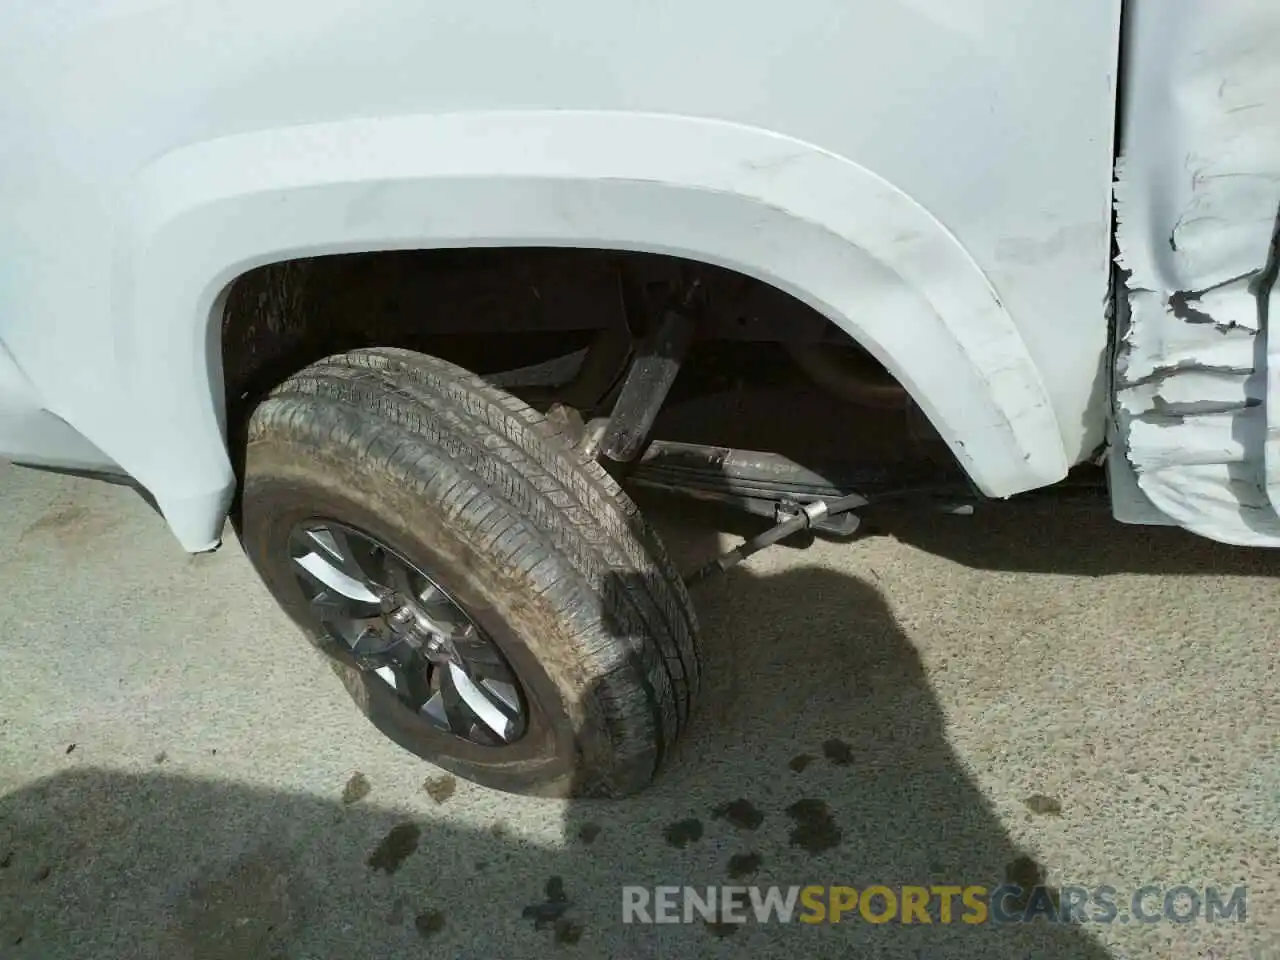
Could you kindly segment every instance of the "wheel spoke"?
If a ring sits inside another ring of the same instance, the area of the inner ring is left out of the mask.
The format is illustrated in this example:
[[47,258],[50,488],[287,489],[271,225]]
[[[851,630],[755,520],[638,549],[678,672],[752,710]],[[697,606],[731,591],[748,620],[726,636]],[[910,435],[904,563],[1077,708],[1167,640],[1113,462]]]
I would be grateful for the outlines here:
[[361,535],[352,533],[336,525],[329,528],[329,533],[338,548],[343,571],[353,578],[372,586],[381,586],[385,584],[385,576],[386,550]]
[[[327,584],[354,598],[365,599],[370,596],[377,600],[385,579],[385,551],[362,536],[349,532],[337,524],[302,528],[299,538],[308,550],[331,569],[342,575],[341,579],[329,573],[329,579],[309,567],[310,571]],[[314,567],[317,561],[307,561]]]
[[338,624],[342,622],[356,620],[363,624],[373,619],[377,608],[369,602],[348,597],[335,590],[325,587],[318,592],[310,601],[311,612],[321,622],[327,624]]
[[298,558],[293,561],[320,584],[351,600],[361,603],[377,605],[380,601],[379,597],[368,584],[351,576],[332,560],[330,555],[314,550]]
[[383,570],[385,575],[386,585],[402,597],[414,599],[417,592],[413,584],[414,576],[406,563],[396,556],[388,555],[384,559]]
[[469,737],[476,720],[474,712],[462,696],[455,682],[452,665],[441,671],[439,692],[441,703],[449,728],[459,736]]
[[[447,673],[447,682],[451,685],[470,712],[501,740],[505,741],[514,727],[509,708],[496,697],[493,693],[478,685],[457,664],[449,663]],[[442,678],[442,689],[446,682],[446,678]],[[446,709],[449,705],[449,698],[446,696]]]
[[395,681],[394,686],[401,699],[416,712],[420,712],[433,694],[428,682],[425,669],[420,664],[393,667]]
[[486,642],[477,640],[469,643],[455,642],[455,647],[466,671],[474,680],[515,684],[516,680],[514,673],[496,650]]
[[514,683],[495,680],[482,680],[480,685],[490,697],[495,706],[506,716],[513,727],[518,725],[520,714],[520,705],[518,689]]
[[443,695],[441,691],[437,691],[418,708],[418,713],[432,722],[437,726],[447,729],[449,728],[449,721],[443,705]]

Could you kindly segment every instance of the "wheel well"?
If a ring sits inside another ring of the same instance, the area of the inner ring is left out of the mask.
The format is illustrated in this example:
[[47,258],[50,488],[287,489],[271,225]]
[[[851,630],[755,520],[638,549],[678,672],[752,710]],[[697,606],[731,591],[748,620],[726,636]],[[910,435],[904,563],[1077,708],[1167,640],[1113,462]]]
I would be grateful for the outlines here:
[[706,297],[699,333],[701,339],[799,343],[853,342],[813,308],[765,282],[733,271],[673,256],[605,250],[524,247],[419,250],[345,254],[280,261],[248,271],[230,285],[221,324],[222,364],[229,424],[267,390],[301,368],[324,356],[364,346],[391,345],[420,350],[483,374],[539,362],[584,347],[599,329],[623,323],[638,331],[680,285],[699,280]]

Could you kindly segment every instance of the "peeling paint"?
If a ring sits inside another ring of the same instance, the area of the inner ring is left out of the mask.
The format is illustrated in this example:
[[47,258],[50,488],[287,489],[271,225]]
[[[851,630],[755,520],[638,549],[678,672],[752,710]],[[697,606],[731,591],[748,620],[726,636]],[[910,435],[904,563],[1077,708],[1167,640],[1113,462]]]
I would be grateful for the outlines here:
[[1174,316],[1187,322],[1214,324],[1215,320],[1211,315],[1199,309],[1200,293],[1188,291],[1176,291],[1169,296],[1168,305]]
[[1256,332],[1259,328],[1259,321],[1255,298],[1251,289],[1251,282],[1256,276],[1256,271],[1252,271],[1227,283],[1193,294],[1199,310],[1219,329],[1241,329]]
[[1118,262],[1128,272],[1128,322],[1116,351],[1115,437],[1142,493],[1169,521],[1218,540],[1257,546],[1280,546],[1280,403],[1277,399],[1280,351],[1273,347],[1268,363],[1265,320],[1270,284],[1260,283],[1274,259],[1274,234],[1280,200],[1280,64],[1271,52],[1280,44],[1280,8],[1238,0],[1205,6],[1192,0],[1169,0],[1158,6],[1136,6],[1126,25],[1126,107],[1116,185]]
[[1143,472],[1178,466],[1248,462],[1259,448],[1265,426],[1260,407],[1237,413],[1203,413],[1187,416],[1170,416],[1151,411],[1130,419],[1128,426],[1128,444],[1130,460]]
[[1118,407],[1131,416],[1137,416],[1149,411],[1186,416],[1198,413],[1219,413],[1260,405],[1265,396],[1265,384],[1262,377],[1251,373],[1244,375],[1192,366],[1121,388],[1117,393]]
[[1278,209],[1273,230],[1267,263],[1255,282],[1254,288],[1258,303],[1258,313],[1266,344],[1266,401],[1267,437],[1264,443],[1264,472],[1268,498],[1273,510],[1280,512],[1280,338],[1273,336],[1269,328],[1269,322],[1277,297],[1276,282],[1280,272],[1280,209]]
[[1130,320],[1117,361],[1117,374],[1121,384],[1132,385],[1154,377],[1163,377],[1181,371],[1205,370],[1248,374],[1254,371],[1256,346],[1254,332],[1244,327],[1188,323],[1174,315],[1167,302],[1167,295],[1144,291],[1133,291],[1129,293]]

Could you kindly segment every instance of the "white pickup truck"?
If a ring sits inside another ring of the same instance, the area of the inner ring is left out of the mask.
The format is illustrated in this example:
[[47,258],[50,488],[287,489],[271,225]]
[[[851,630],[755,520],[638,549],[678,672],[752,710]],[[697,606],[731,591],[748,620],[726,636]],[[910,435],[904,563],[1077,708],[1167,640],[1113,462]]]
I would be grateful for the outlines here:
[[[186,551],[215,549],[229,515],[266,586],[335,665],[363,710],[396,742],[464,776],[507,790],[619,796],[647,784],[688,715],[700,680],[696,626],[684,583],[622,487],[646,484],[729,502],[774,517],[775,525],[712,569],[803,528],[848,535],[877,499],[1004,498],[1058,483],[1077,465],[1103,466],[1118,521],[1172,524],[1236,545],[1280,546],[1280,339],[1268,338],[1280,202],[1280,6],[1249,0],[796,0],[785,4],[611,0],[453,4],[399,0],[62,0],[4,5],[0,20],[0,456],[21,464],[125,478],[147,492]],[[771,416],[740,414],[721,436],[681,434],[669,416],[677,399],[769,385]],[[781,404],[817,397],[803,421],[838,438],[819,456],[764,428]],[[845,426],[873,422],[901,432],[904,455],[874,461]]]

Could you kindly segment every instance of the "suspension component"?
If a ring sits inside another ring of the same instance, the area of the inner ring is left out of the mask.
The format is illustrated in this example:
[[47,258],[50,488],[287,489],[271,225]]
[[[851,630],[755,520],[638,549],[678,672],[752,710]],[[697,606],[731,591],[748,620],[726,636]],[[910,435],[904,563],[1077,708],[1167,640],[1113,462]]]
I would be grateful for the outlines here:
[[794,510],[780,510],[780,523],[747,540],[738,547],[721,555],[685,577],[686,584],[690,586],[715,574],[729,570],[756,553],[790,536],[812,527],[816,522],[846,513],[851,510],[867,505],[867,500],[859,494],[852,494],[830,501],[818,500],[799,506]]
[[599,452],[616,462],[632,462],[644,449],[655,420],[678,374],[693,338],[694,324],[692,309],[700,283],[694,280],[678,306],[666,310],[653,333],[640,345],[601,436]]

